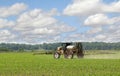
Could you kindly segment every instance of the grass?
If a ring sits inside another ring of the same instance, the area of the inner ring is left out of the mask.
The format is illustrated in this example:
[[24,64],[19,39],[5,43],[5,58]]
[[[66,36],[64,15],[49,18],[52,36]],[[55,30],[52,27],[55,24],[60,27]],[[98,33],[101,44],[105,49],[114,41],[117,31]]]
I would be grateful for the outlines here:
[[[111,59],[109,58],[102,58],[103,56],[97,58],[99,59],[92,57],[94,56],[90,54],[85,56],[85,58],[81,59],[77,59],[76,57],[73,59],[64,59],[63,57],[60,59],[54,59],[52,55],[32,55],[32,53],[0,53],[0,76],[120,76],[120,53],[118,53],[112,54],[116,57]],[[119,58],[116,59],[117,54],[119,54]],[[102,55],[106,55],[106,54],[102,54]],[[109,56],[111,54],[107,54]]]

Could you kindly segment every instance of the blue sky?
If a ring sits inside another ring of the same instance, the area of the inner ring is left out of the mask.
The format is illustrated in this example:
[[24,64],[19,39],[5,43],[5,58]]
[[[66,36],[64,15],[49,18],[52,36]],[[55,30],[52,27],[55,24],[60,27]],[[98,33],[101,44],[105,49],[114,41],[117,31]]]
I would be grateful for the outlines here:
[[72,42],[76,41],[87,42],[120,42],[120,30],[119,32],[120,26],[120,0],[53,0],[55,1],[47,0],[10,0],[12,1],[4,0],[0,0],[0,42],[15,43],[32,43],[32,44],[48,42],[52,43],[53,42]]

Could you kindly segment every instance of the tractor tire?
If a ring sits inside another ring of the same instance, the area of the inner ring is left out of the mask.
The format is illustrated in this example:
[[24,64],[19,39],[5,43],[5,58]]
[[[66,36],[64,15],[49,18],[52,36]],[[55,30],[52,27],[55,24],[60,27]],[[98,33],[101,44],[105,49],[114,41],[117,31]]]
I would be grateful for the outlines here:
[[67,60],[68,54],[66,53],[64,53],[64,58],[66,58]]
[[73,59],[73,54],[69,54],[67,58],[69,59]]
[[78,53],[77,54],[78,59],[79,58],[83,58],[84,54]]
[[64,53],[64,58],[69,59],[73,59],[73,52],[69,52],[71,51]]
[[54,53],[54,58],[57,59],[61,58],[60,57],[60,54],[57,52]]

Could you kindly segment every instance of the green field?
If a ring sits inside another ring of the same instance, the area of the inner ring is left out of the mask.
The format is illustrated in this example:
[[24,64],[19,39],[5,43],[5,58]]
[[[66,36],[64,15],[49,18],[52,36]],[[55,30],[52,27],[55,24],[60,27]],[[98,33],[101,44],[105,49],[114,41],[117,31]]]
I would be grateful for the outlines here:
[[120,52],[114,52],[116,53],[104,54],[98,54],[96,53],[95,55],[91,53],[87,53],[83,59],[77,59],[76,57],[73,59],[64,59],[63,56],[59,59],[54,59],[52,55],[34,55],[31,53],[0,53],[0,76],[120,76]]

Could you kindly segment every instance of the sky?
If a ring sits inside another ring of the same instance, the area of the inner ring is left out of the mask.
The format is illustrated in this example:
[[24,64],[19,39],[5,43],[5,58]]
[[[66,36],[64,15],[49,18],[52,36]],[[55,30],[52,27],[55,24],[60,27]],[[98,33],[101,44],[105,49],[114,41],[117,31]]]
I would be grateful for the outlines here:
[[10,0],[0,0],[0,43],[20,43],[37,44],[44,43],[63,42],[120,42],[120,0]]

